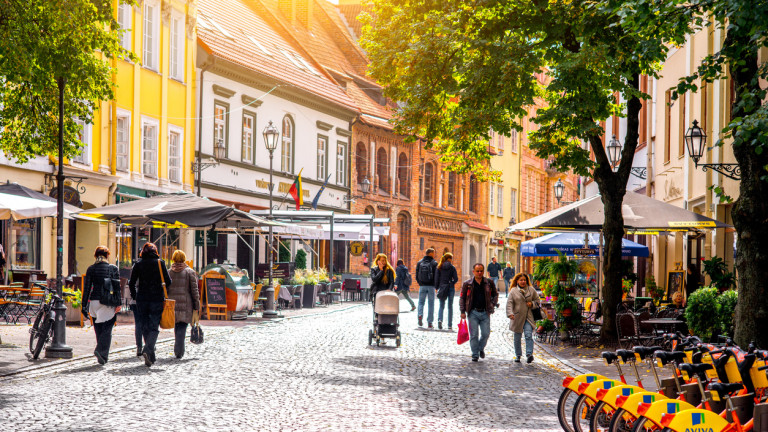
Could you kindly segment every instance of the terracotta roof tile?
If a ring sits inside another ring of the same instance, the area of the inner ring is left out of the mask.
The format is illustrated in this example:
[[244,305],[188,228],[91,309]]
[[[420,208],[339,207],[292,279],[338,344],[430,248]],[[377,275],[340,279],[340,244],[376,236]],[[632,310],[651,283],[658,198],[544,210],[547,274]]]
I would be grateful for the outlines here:
[[352,31],[353,31],[356,38],[360,38],[362,29],[362,24],[357,18],[364,9],[361,4],[345,4],[343,5],[338,5],[336,6],[341,13],[345,18],[347,24]]
[[464,221],[469,227],[483,230],[488,231],[492,231],[492,229],[484,224],[477,222],[469,220]]

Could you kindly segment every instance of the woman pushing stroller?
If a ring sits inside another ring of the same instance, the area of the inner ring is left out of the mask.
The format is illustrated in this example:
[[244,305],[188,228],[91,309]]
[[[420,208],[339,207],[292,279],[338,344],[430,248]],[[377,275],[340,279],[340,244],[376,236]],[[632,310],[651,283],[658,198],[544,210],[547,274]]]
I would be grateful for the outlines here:
[[372,302],[375,302],[376,293],[380,291],[389,290],[393,290],[395,278],[395,273],[394,269],[388,261],[387,255],[380,253],[375,257],[374,265],[371,269],[371,277],[372,281],[371,294]]
[[384,338],[394,338],[396,341],[396,346],[400,346],[401,338],[399,330],[399,320],[398,316],[399,310],[399,297],[393,290],[395,278],[395,272],[388,260],[385,254],[378,254],[371,269],[371,277],[372,281],[371,294],[371,298],[373,309],[373,329],[369,331],[369,346],[375,339],[377,346],[384,342]]

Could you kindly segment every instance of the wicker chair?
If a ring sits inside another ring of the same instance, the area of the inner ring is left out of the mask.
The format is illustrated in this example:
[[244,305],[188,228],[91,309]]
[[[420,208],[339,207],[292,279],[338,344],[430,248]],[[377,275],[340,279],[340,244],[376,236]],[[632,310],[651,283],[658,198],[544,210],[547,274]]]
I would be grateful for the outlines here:
[[633,313],[620,313],[616,315],[618,342],[621,348],[629,349],[633,346],[639,344],[636,326],[636,319]]

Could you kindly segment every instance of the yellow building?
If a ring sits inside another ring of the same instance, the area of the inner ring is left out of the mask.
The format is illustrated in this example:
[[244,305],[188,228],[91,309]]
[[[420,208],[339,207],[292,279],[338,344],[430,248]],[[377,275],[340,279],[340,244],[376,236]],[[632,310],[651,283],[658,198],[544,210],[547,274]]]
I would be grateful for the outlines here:
[[492,230],[489,236],[488,255],[489,259],[495,256],[503,267],[507,261],[514,267],[518,268],[519,237],[505,231],[507,227],[519,221],[519,193],[521,181],[520,132],[512,130],[509,137],[492,131],[489,148],[491,153],[490,168],[501,173],[499,181],[495,182],[488,182],[489,191],[487,224]]

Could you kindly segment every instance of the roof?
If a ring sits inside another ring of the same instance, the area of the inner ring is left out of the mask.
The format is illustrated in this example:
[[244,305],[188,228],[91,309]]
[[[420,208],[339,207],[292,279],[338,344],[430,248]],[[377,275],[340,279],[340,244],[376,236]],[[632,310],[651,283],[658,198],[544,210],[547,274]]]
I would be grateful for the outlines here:
[[364,9],[361,4],[341,4],[336,6],[336,7],[344,18],[348,27],[353,33],[356,38],[360,38],[362,30],[362,24],[357,18]]
[[306,51],[286,34],[282,14],[277,13],[277,2],[273,0],[255,1],[253,9],[239,0],[199,0],[198,5],[198,38],[208,49],[211,54],[275,79],[284,82],[286,86],[294,86],[349,109],[357,111],[356,104],[330,76],[318,67],[317,61],[306,55]]
[[481,230],[488,231],[492,231],[492,229],[486,225],[479,222],[471,221],[472,220],[467,220],[463,222],[471,228],[479,229]]

